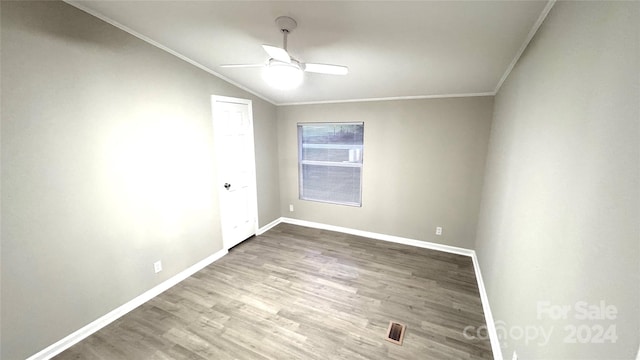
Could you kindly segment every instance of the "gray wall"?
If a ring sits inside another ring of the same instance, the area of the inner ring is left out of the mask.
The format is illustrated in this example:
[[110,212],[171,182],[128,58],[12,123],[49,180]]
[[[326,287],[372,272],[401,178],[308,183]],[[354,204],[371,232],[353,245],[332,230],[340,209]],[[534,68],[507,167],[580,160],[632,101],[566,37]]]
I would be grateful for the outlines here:
[[[1,240],[2,346],[1,359],[20,359],[31,355],[67,335],[222,248],[218,210],[210,98],[213,94],[253,99],[254,110],[260,225],[280,217],[278,188],[276,107],[255,97],[73,7],[60,2],[1,2],[2,122],[2,227]],[[154,275],[152,262],[162,259],[165,271]]]
[[253,99],[254,134],[258,207],[259,226],[262,227],[281,217],[280,211],[279,174],[278,148],[277,133],[277,111],[276,107],[269,103],[258,99],[255,97],[245,94],[246,95],[236,97],[248,98]]
[[[278,107],[278,132],[281,190],[281,211],[283,216],[455,246],[473,248],[479,206],[482,176],[490,128],[493,100],[492,96],[465,98],[389,101],[288,106]],[[362,208],[299,200],[298,183],[297,122],[338,122],[361,122],[365,123],[363,166],[363,185]],[[434,234],[435,226],[444,226],[442,237]],[[289,203],[294,205],[294,212],[289,212]]]
[[[588,359],[633,359],[638,349],[640,314],[640,230],[640,137],[639,86],[640,2],[567,2],[561,1],[555,5],[533,41],[496,97],[493,121],[476,247],[494,318],[505,323],[506,330],[534,326],[554,331],[548,346],[537,345],[544,340],[538,336],[529,345],[510,337],[503,341],[505,359],[511,357],[514,348],[522,358]],[[601,300],[618,308],[617,319],[605,321],[576,320],[575,308],[569,312],[566,320],[552,321],[547,315],[537,318],[538,302],[574,306],[579,300],[598,305]],[[571,335],[564,326],[616,326],[618,339],[616,344],[565,344],[564,338]]]

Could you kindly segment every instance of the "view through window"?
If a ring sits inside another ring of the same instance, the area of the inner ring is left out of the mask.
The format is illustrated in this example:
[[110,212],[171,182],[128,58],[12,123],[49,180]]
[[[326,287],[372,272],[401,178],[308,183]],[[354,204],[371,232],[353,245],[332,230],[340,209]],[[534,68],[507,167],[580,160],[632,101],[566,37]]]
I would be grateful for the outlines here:
[[298,123],[299,153],[299,173],[300,195],[301,199],[355,206],[361,206],[364,123]]

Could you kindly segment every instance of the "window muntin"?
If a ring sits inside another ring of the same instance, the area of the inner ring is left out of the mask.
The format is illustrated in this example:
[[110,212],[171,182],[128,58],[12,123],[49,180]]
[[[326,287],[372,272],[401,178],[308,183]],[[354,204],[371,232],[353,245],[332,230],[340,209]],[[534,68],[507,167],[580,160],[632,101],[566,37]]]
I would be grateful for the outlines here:
[[364,123],[298,123],[299,173],[300,199],[355,206],[361,206]]

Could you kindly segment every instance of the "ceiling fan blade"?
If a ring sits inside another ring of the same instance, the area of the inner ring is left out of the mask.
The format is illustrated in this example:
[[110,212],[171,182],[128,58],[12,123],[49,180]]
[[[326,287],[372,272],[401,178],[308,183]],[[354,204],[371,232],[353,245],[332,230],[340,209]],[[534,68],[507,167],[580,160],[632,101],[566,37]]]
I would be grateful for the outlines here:
[[304,66],[304,71],[324,74],[339,75],[344,75],[348,74],[348,67],[339,65],[324,64],[310,63],[306,63]]
[[270,57],[276,60],[289,63],[291,62],[291,59],[289,55],[286,50],[283,49],[278,47],[267,45],[262,45],[263,49],[267,52]]
[[228,68],[243,68],[262,67],[266,65],[264,64],[221,64],[223,65],[219,65],[219,67]]

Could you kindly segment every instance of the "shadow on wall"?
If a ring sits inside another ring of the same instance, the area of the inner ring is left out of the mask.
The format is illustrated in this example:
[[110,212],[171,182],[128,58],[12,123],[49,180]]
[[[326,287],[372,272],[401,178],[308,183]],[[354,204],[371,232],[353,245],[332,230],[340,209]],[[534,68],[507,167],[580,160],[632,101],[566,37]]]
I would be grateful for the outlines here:
[[[57,39],[64,39],[65,42],[71,42],[84,43],[83,49],[86,49],[86,44],[93,44],[102,48],[123,49],[127,47],[127,42],[122,39],[132,36],[124,32],[116,32],[112,31],[112,26],[106,23],[102,23],[98,26],[93,18],[85,16],[78,16],[76,21],[71,22],[65,21],[65,14],[71,11],[75,11],[81,14],[85,14],[81,10],[70,6],[59,0],[58,6],[52,6],[55,1],[42,1],[46,5],[38,7],[38,1],[29,1],[28,7],[24,4],[25,10],[31,14],[35,11],[45,12],[47,17],[51,18],[52,21],[41,22],[37,21],[38,17],[32,16],[19,17],[15,19],[10,19],[12,26],[19,29],[28,29],[28,32],[38,33],[42,36]],[[103,32],[113,35],[108,37],[104,36],[95,36]],[[16,3],[11,6],[21,6]]]

